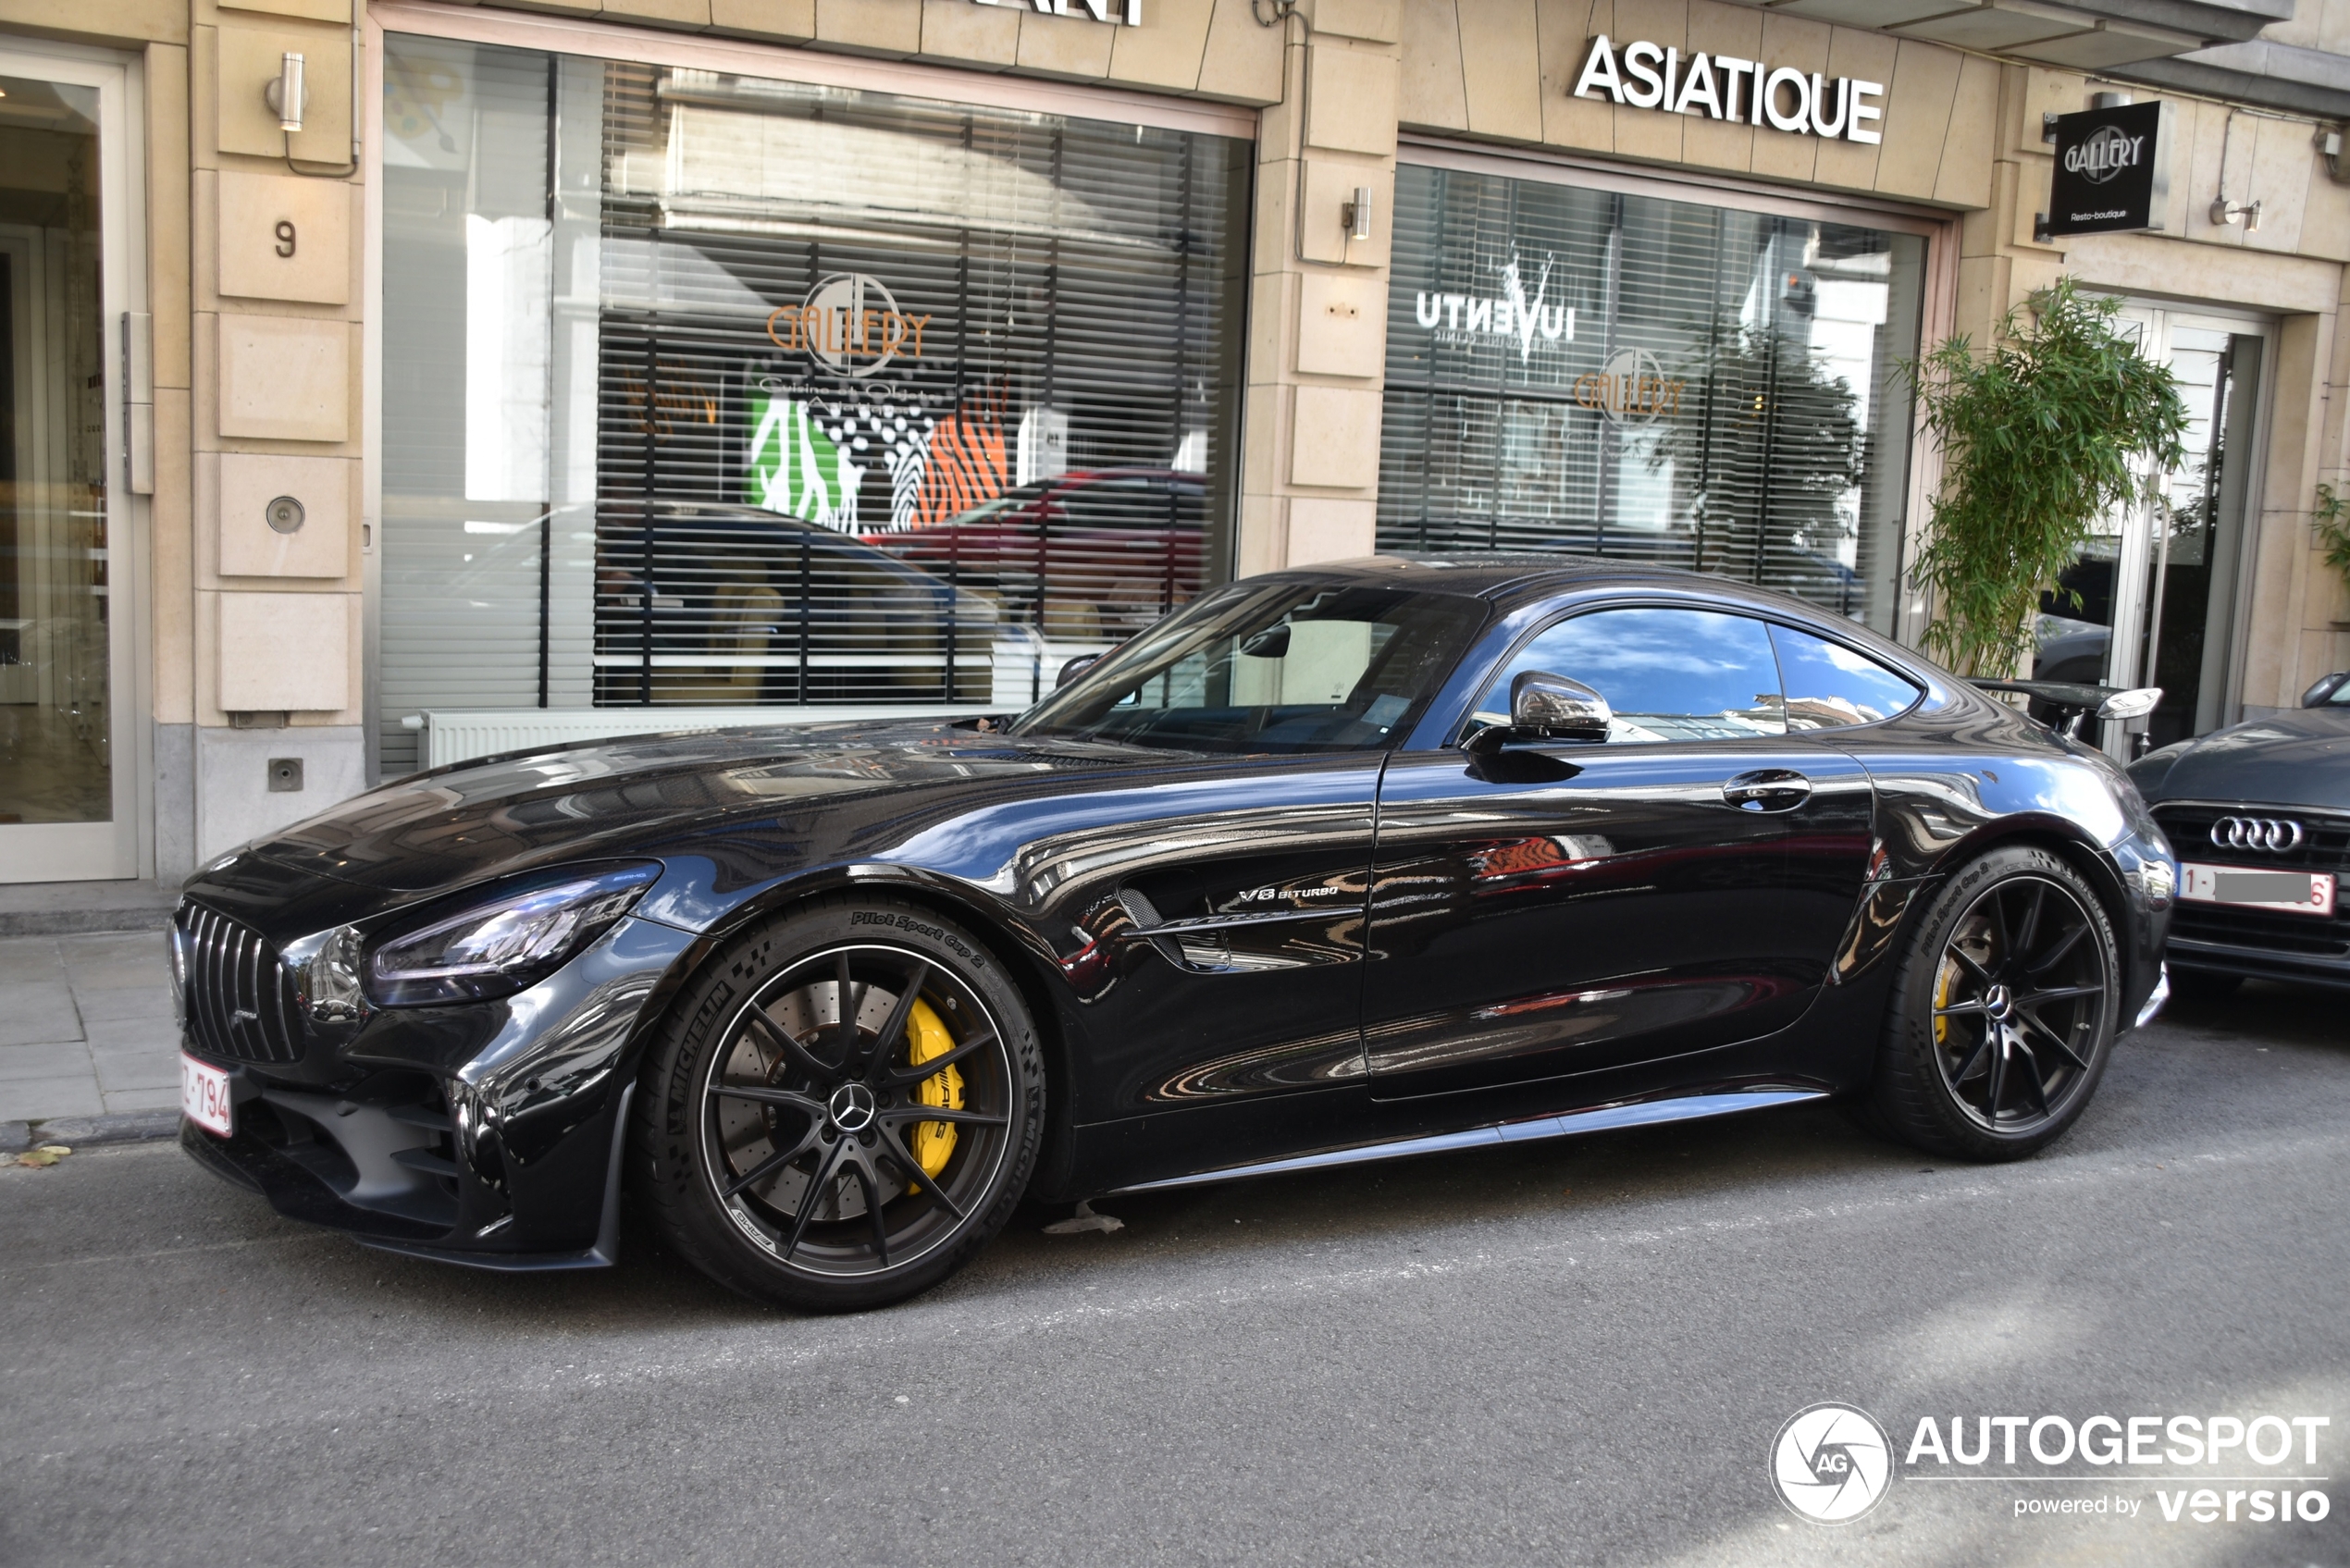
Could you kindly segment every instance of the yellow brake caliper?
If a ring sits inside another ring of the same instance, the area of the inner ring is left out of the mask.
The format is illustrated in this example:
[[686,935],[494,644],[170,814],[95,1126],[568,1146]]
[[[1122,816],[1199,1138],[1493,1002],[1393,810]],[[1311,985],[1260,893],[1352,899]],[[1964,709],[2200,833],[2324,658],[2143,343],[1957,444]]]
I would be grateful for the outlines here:
[[[916,1066],[952,1051],[954,1041],[941,1019],[926,1002],[917,999],[910,1008],[909,1032],[910,1064]],[[916,1124],[910,1151],[927,1176],[935,1177],[945,1168],[958,1141],[956,1125],[946,1122],[924,1122]],[[951,1066],[919,1083],[916,1092],[921,1105],[953,1110],[963,1108],[963,1080],[959,1069]]]
[[1948,1006],[1952,982],[1957,971],[1955,960],[1946,957],[1938,970],[1934,1003],[1936,1013],[1934,1022],[1934,1042],[1939,1046],[1947,1042],[1948,1021],[1938,1010]]

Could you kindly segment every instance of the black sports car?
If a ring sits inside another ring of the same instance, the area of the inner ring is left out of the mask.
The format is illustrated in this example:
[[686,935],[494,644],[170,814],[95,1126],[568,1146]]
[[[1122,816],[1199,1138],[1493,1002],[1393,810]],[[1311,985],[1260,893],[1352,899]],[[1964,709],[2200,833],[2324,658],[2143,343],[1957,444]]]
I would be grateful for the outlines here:
[[2174,872],[2168,845],[2118,768],[1886,641],[1794,599],[1676,572],[1555,557],[1384,558],[1266,574],[1207,592],[1012,719],[664,735],[493,759],[405,778],[217,861],[190,882],[174,933],[188,1021],[189,1153],[292,1214],[392,1251],[510,1270],[609,1264],[625,1194],[699,1266],[741,1290],[807,1307],[868,1306],[922,1290],[973,1255],[1025,1194],[1054,1201],[1838,1098],[1886,1131],[1944,1154],[1995,1160],[2033,1153],[2079,1117],[2120,1034],[2155,1005]]
[[2224,996],[2250,975],[2350,987],[2350,672],[2320,679],[2304,696],[2300,709],[2259,718],[2148,753],[2129,770],[2179,852],[2182,880],[2168,957],[2183,995]]

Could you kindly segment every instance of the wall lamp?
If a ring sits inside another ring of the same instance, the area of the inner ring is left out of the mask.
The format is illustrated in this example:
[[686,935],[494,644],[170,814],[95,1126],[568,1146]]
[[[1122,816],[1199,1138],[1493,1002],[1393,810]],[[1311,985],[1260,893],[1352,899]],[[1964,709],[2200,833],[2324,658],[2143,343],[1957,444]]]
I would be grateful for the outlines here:
[[2259,226],[2262,204],[2257,199],[2248,204],[2231,203],[2223,191],[2213,199],[2209,211],[2209,221],[2216,227],[2222,227],[2242,221],[2246,234],[2257,232]]
[[304,83],[305,58],[302,53],[289,52],[283,55],[280,76],[264,84],[264,97],[267,107],[278,116],[282,130],[290,134],[303,130],[306,93]]
[[1352,200],[1342,204],[1342,219],[1347,237],[1351,240],[1366,241],[1371,238],[1374,191],[1371,187],[1354,187]]

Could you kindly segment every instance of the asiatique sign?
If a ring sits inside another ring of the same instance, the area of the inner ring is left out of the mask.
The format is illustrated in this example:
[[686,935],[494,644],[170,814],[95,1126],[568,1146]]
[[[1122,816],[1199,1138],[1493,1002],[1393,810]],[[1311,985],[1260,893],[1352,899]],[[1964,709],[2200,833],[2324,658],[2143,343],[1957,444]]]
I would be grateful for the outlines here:
[[1617,48],[1606,34],[1594,37],[1571,96],[1594,99],[1603,93],[1614,104],[1679,114],[1703,113],[1712,119],[1764,126],[1784,132],[1843,139],[1863,144],[1881,144],[1885,90],[1883,83],[1848,78],[1827,78],[1819,72],[1701,51],[1684,59],[1679,49],[1637,39]]

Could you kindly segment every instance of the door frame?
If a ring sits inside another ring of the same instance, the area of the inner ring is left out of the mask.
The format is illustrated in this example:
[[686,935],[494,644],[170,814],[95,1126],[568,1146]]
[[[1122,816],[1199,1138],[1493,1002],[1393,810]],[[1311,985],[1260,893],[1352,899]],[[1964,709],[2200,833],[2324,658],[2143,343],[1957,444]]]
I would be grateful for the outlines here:
[[108,722],[111,818],[96,822],[0,824],[0,883],[126,879],[152,873],[154,855],[149,600],[151,497],[131,495],[127,470],[124,393],[126,315],[147,313],[143,65],[139,56],[11,35],[0,41],[0,74],[96,89],[99,104],[100,305],[103,342],[107,592]]
[[[2220,712],[2220,728],[2240,719],[2255,574],[2249,568],[2257,558],[2265,474],[2273,419],[2282,322],[2274,315],[2220,306],[2141,296],[2108,295],[2121,302],[2124,320],[2143,320],[2158,341],[2146,352],[2167,364],[2172,327],[2183,326],[2263,340],[2255,395],[2254,438],[2246,459],[2245,486]],[[2134,526],[2125,529],[2116,563],[2114,611],[2107,676],[2117,685],[2135,685],[2142,673],[2133,668],[2128,680],[2114,680],[2112,658],[2126,648],[2134,663],[2145,636],[2151,564],[2151,501],[2134,503]],[[2108,724],[2102,748],[2119,760],[2129,761],[2129,741],[2118,724]],[[2123,603],[2131,608],[2125,635]]]

